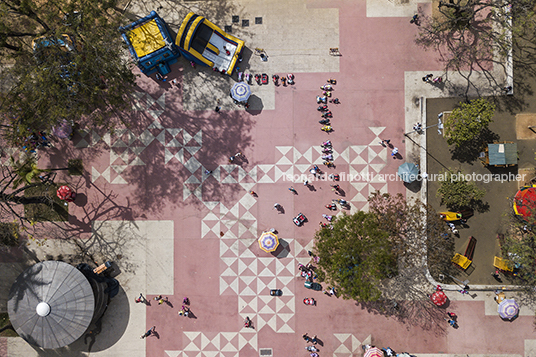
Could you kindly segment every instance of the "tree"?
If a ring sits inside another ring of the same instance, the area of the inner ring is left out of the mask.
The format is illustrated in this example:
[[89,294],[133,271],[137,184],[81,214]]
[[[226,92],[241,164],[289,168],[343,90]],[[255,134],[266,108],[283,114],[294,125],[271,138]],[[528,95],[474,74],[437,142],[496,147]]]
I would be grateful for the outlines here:
[[391,244],[388,238],[388,233],[383,230],[374,214],[366,213],[361,211],[351,215],[344,215],[336,219],[333,224],[333,229],[323,228],[316,232],[314,254],[320,258],[317,271],[320,281],[325,281],[332,285],[344,298],[362,301],[371,301],[379,299],[381,295],[379,287],[379,282],[396,272],[396,257],[391,248]]
[[[375,192],[368,198],[370,212],[376,216],[382,229],[388,232],[393,251],[399,259],[399,275],[406,273],[413,276],[423,273],[425,266],[436,280],[440,274],[449,274],[454,275],[457,273],[452,268],[451,259],[454,254],[454,246],[452,238],[448,233],[447,225],[440,218],[438,213],[430,206],[416,200],[407,201],[402,194],[392,195],[387,193]],[[408,288],[408,284],[404,284],[404,289]]]
[[441,205],[446,205],[448,209],[456,211],[466,208],[469,208],[479,204],[486,192],[484,189],[479,189],[474,182],[467,181],[464,174],[460,171],[454,172],[450,169],[444,171],[440,176],[445,178],[443,182],[442,180],[436,194],[441,200]]
[[453,145],[460,146],[464,145],[478,137],[481,132],[487,128],[492,121],[492,118],[495,112],[495,105],[483,98],[479,98],[466,103],[460,103],[460,107],[454,109],[450,115],[446,116],[444,124],[445,132],[445,136],[449,145]]
[[43,1],[19,0],[1,0],[0,5],[0,60],[4,65],[0,80],[10,82],[9,90],[0,96],[0,111],[4,136],[13,143],[20,143],[32,132],[47,131],[67,118],[77,124],[89,124],[95,126],[113,126],[111,119],[119,111],[129,108],[128,94],[134,90],[135,79],[124,51],[124,46],[117,28],[122,22],[122,17],[115,7],[117,0],[94,1],[90,0],[55,0]]
[[[428,270],[436,280],[439,275],[455,276],[457,272],[450,261],[454,253],[454,240],[447,232],[447,225],[431,207],[418,201],[407,201],[401,194],[393,195],[376,192],[369,197],[369,213],[359,212],[351,216],[344,215],[336,220],[333,229],[323,228],[316,234],[314,251],[319,257],[317,273],[320,281],[327,281],[335,286],[345,298],[356,298],[360,306],[372,312],[394,317],[402,322],[428,330],[444,331],[444,313],[434,306],[427,295],[430,291],[430,283],[427,278]],[[373,247],[368,254],[370,264],[358,271],[355,265],[359,260],[349,257],[361,257],[362,248],[370,249],[367,244]],[[378,268],[382,266],[381,274],[372,276],[367,270],[372,266]]]
[[0,222],[0,250],[6,250],[7,248],[19,246],[20,242],[20,234],[19,227],[20,227],[17,223],[13,222]]
[[[505,229],[504,237],[499,236],[499,242],[501,246],[501,250],[502,258],[506,259],[516,264],[516,276],[509,276],[513,284],[526,287],[524,298],[528,298],[531,303],[534,301],[536,281],[536,231],[533,221],[529,222],[514,214],[512,209],[504,216],[505,220],[503,226]],[[527,218],[532,220],[536,211],[532,210],[532,216]]]
[[0,168],[0,211],[10,213],[22,225],[33,222],[22,213],[16,207],[20,205],[45,204],[49,206],[54,206],[54,197],[47,194],[43,194],[35,196],[26,196],[24,192],[33,188],[50,184],[49,182],[44,182],[35,176],[35,172],[42,172],[31,165],[32,159],[21,163],[16,162],[14,167],[2,165]]
[[[447,72],[452,71],[456,72],[466,79],[467,84],[465,90],[466,95],[471,87],[478,91],[482,84],[476,82],[484,79],[487,83],[486,88],[503,88],[505,84],[503,78],[506,71],[505,61],[513,54],[518,61],[523,56],[534,56],[535,51],[532,45],[535,32],[535,26],[534,9],[536,4],[536,0],[518,0],[498,1],[476,0],[441,0],[438,5],[438,15],[430,17],[423,17],[422,25],[416,43],[426,48],[432,49],[438,52]],[[474,74],[478,70],[478,77]],[[498,72],[492,73],[495,68]]]
[[17,176],[13,182],[13,188],[15,189],[21,185],[24,184],[28,185],[36,182],[40,182],[39,176],[47,170],[37,168],[37,161],[34,155],[28,155],[23,161],[19,160],[15,160],[12,156],[10,159],[10,162],[14,172]]

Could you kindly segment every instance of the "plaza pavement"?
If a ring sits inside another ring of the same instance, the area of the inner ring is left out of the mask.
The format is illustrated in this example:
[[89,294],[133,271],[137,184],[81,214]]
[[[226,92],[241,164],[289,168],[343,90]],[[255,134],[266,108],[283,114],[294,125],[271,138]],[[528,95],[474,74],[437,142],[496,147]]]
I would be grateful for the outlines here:
[[[97,258],[114,260],[120,268],[121,291],[111,302],[90,354],[97,356],[257,356],[271,349],[273,356],[306,356],[302,333],[316,334],[323,341],[320,356],[346,357],[362,354],[361,344],[370,343],[424,357],[448,356],[495,357],[536,355],[532,333],[533,312],[523,306],[520,317],[511,323],[500,321],[490,292],[476,292],[470,297],[449,291],[450,309],[459,315],[460,328],[456,330],[441,326],[426,330],[361,309],[353,303],[306,290],[297,274],[297,262],[306,263],[313,236],[326,204],[334,197],[327,182],[313,182],[310,190],[298,182],[286,182],[286,175],[307,173],[312,164],[321,162],[319,144],[328,138],[334,142],[336,170],[324,170],[330,172],[394,174],[401,161],[393,159],[379,141],[388,138],[400,149],[404,160],[421,161],[419,150],[405,145],[403,134],[417,121],[423,121],[420,97],[442,96],[443,92],[419,80],[426,73],[441,69],[433,54],[417,48],[412,41],[418,29],[408,19],[417,9],[417,2],[399,3],[388,1],[275,1],[191,2],[131,3],[126,12],[142,16],[161,5],[160,14],[176,29],[184,15],[193,8],[220,26],[231,24],[231,14],[250,19],[249,28],[233,27],[233,34],[245,39],[249,49],[264,48],[270,59],[265,63],[253,55],[245,56],[243,65],[248,71],[296,75],[296,86],[281,87],[252,85],[255,100],[249,111],[238,110],[226,99],[233,80],[199,68],[195,70],[182,60],[172,67],[170,78],[178,78],[180,89],[142,76],[139,81],[138,102],[130,116],[131,127],[109,133],[86,129],[72,141],[49,150],[39,159],[42,167],[61,167],[67,157],[83,157],[87,174],[80,179],[61,177],[75,187],[82,200],[70,205],[69,227],[76,231]],[[407,192],[401,183],[378,179],[374,182],[340,182],[353,211],[367,208],[366,199],[372,191]],[[319,130],[315,99],[327,78],[337,78],[334,94],[342,104],[332,105],[334,133],[328,135]],[[36,352],[20,339],[2,339],[1,346],[8,356],[89,356],[83,339],[61,352]],[[256,239],[263,230],[277,228],[284,248],[276,258],[259,250]],[[71,241],[49,240],[43,246],[31,245],[39,258],[75,250]],[[173,306],[136,304],[134,300],[141,291],[150,298],[160,294],[168,297]],[[177,316],[183,296],[189,296],[195,319]],[[302,228],[294,227],[291,218],[300,211],[310,219]],[[247,160],[230,165],[226,159],[237,152],[243,152]],[[138,336],[154,325],[159,335],[143,340]],[[303,297],[315,297],[318,307],[303,306]],[[243,317],[250,316],[256,329],[243,329]],[[274,298],[268,295],[271,288],[283,289],[283,297]],[[343,57],[328,56],[329,47],[339,47]],[[225,103],[220,115],[213,111],[217,98]],[[272,209],[276,201],[286,209],[283,215]],[[254,16],[263,16],[263,25],[254,25]],[[291,184],[299,191],[295,197],[287,189]],[[249,189],[258,192],[257,199],[248,194]],[[209,176],[202,174],[206,168],[214,172]]]

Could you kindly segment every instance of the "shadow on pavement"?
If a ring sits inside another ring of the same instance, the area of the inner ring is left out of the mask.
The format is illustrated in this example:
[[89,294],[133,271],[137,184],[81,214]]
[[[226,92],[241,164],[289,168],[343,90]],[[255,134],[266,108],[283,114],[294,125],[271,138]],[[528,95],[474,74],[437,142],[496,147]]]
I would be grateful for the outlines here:
[[122,337],[127,327],[130,315],[129,306],[124,290],[120,287],[119,292],[110,302],[108,307],[102,318],[94,324],[89,326],[88,330],[77,340],[68,346],[63,348],[46,350],[32,346],[35,350],[38,356],[47,357],[67,356],[78,357],[87,356],[88,353],[102,351],[108,349],[117,343]]

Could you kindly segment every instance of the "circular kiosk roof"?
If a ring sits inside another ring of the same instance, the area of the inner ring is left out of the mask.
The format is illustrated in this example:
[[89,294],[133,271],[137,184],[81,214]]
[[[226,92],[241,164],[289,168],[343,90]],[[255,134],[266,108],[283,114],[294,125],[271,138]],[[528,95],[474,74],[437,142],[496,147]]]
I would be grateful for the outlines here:
[[59,348],[70,344],[79,338],[87,329],[93,317],[95,301],[93,292],[90,283],[79,270],[67,263],[56,261],[45,261],[34,265],[23,272],[18,276],[11,288],[8,303],[8,311],[11,322],[18,334],[30,344],[48,349]]

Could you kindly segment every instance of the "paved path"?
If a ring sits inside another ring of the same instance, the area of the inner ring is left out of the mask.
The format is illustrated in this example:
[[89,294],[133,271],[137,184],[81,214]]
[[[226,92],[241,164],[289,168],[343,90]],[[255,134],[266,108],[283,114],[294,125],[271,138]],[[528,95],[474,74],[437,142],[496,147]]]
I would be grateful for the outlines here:
[[[274,356],[304,356],[302,333],[317,334],[322,341],[321,355],[343,357],[361,354],[361,343],[370,343],[429,357],[459,354],[475,356],[531,356],[532,316],[522,316],[510,325],[497,318],[491,297],[480,293],[472,300],[451,295],[453,309],[460,317],[460,330],[431,329],[427,331],[357,308],[354,303],[306,290],[296,271],[297,262],[307,262],[312,239],[325,205],[335,198],[327,182],[313,182],[308,190],[295,175],[306,174],[313,163],[321,163],[319,144],[328,138],[334,142],[336,170],[325,171],[352,174],[394,175],[399,164],[378,141],[389,138],[406,158],[403,135],[412,119],[408,117],[408,87],[418,92],[420,74],[441,68],[431,53],[423,52],[412,43],[417,30],[407,18],[416,11],[416,3],[398,5],[389,1],[299,1],[289,1],[225,3],[226,15],[216,14],[223,23],[236,13],[249,18],[263,16],[264,24],[234,31],[254,47],[265,47],[271,59],[265,65],[252,56],[248,64],[252,72],[295,73],[297,85],[286,87],[252,85],[258,100],[249,112],[236,110],[227,101],[220,115],[212,111],[217,99],[225,99],[232,80],[204,71],[196,72],[182,63],[171,68],[181,84],[178,89],[142,76],[139,82],[138,102],[131,115],[133,126],[110,133],[89,130],[41,160],[42,166],[61,166],[67,155],[83,157],[88,174],[74,184],[87,204],[71,205],[70,224],[105,257],[114,257],[123,271],[119,278],[123,291],[113,300],[91,354],[112,356],[258,356],[261,349],[272,349]],[[380,176],[372,181],[340,182],[353,211],[367,208],[366,197],[377,189],[393,193],[405,191],[402,184]],[[343,104],[331,107],[335,132],[328,135],[319,130],[315,99],[320,87],[330,76],[338,80],[334,94]],[[276,258],[260,251],[255,240],[263,230],[277,228],[284,249]],[[161,294],[168,297],[173,306],[159,305],[152,299],[150,307],[133,303],[140,291],[151,297]],[[9,356],[30,356],[36,354],[18,339],[8,341]],[[189,296],[195,319],[177,316],[183,296]],[[40,252],[68,250],[67,242],[49,242],[45,247],[33,247]],[[291,218],[300,211],[310,219],[302,228],[294,227]],[[165,7],[161,12],[181,18],[189,9]],[[155,324],[158,335],[142,341],[138,336]],[[304,306],[301,301],[305,296],[318,299],[318,307]],[[228,157],[240,151],[247,158],[228,165]],[[343,57],[328,56],[328,47],[339,47]],[[268,295],[271,288],[283,289],[283,297],[274,298]],[[241,322],[248,315],[256,329],[244,329]],[[213,3],[194,4],[208,14]],[[152,10],[134,3],[129,11]],[[272,208],[276,201],[284,207],[284,215]],[[295,197],[287,189],[291,184],[299,191]],[[251,197],[249,190],[257,191],[258,197]],[[204,175],[205,169],[214,170],[211,175]],[[75,346],[85,349],[82,341]],[[418,154],[407,159],[418,160]]]

